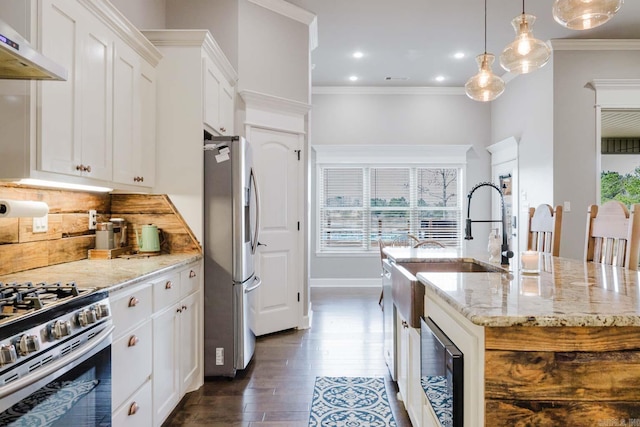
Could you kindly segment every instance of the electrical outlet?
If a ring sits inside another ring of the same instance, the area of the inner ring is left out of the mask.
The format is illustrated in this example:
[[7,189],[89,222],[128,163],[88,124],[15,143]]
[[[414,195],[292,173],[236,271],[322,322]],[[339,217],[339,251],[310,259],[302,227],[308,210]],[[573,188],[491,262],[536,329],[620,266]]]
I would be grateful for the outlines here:
[[88,225],[89,230],[95,230],[97,225],[97,211],[95,210],[90,210],[88,211],[89,223],[89,227]]
[[216,348],[216,365],[224,365],[224,349],[222,348]]
[[41,217],[34,217],[33,220],[33,233],[46,233],[48,230],[48,215],[45,215]]
[[570,201],[564,201],[564,211],[566,212],[570,212],[571,210],[571,205]]

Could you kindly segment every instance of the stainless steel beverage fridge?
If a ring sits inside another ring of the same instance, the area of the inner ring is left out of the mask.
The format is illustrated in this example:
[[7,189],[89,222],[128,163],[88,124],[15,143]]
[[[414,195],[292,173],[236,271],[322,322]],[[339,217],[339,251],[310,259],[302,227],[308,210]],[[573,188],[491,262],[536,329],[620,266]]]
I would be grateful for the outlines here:
[[253,355],[255,347],[255,336],[251,328],[251,299],[262,281],[255,275],[254,258],[258,243],[259,219],[259,200],[255,176],[252,166],[252,154],[250,144],[241,136],[222,137],[213,137],[205,131],[204,152],[204,214],[205,293],[204,306],[204,348],[205,376],[222,376],[235,377],[236,371],[246,368]]

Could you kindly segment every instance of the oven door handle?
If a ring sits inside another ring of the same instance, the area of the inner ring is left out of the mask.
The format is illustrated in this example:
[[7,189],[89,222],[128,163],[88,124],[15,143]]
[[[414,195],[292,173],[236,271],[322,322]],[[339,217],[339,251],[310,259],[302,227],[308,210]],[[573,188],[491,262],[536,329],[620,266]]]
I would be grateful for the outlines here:
[[74,352],[72,352],[45,367],[34,372],[33,374],[17,380],[6,385],[0,389],[0,400],[21,389],[31,386],[31,385],[66,366],[90,352],[101,344],[111,336],[115,326],[111,325],[93,338],[91,343]]

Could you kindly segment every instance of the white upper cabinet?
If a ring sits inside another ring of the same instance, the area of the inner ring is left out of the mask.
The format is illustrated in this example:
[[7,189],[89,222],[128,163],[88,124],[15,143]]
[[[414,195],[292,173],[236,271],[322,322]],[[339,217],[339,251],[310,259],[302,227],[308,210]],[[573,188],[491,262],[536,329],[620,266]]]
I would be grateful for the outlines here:
[[153,186],[155,175],[155,94],[156,88],[155,69],[126,44],[121,42],[116,43],[114,59],[114,84],[113,97],[114,101],[113,126],[114,131],[113,140],[113,181],[122,184],[137,185],[149,187]]
[[42,84],[39,143],[40,151],[40,170],[49,172],[88,177],[107,181],[111,179],[111,135],[110,116],[112,109],[111,87],[112,57],[113,46],[108,28],[96,24],[97,20],[77,2],[44,0],[42,4],[42,53],[65,67],[69,74],[68,80],[54,84]]
[[[33,44],[46,55],[68,69],[67,81],[17,82],[0,81],[0,117],[10,115],[18,124],[9,126],[8,118],[0,119],[0,126],[7,129],[5,136],[0,138],[0,151],[9,153],[11,167],[0,170],[0,179],[34,178],[69,183],[106,186],[124,190],[153,186],[155,175],[155,69],[161,57],[160,52],[107,1],[71,0],[43,0],[39,2],[25,2],[24,19],[38,24],[26,34],[32,40],[41,40],[41,45]],[[15,105],[16,94],[21,102],[19,110]]]
[[215,133],[222,135],[234,135],[234,104],[235,90],[224,77],[223,73],[210,57],[203,58],[204,94],[203,104],[204,114],[204,123]]

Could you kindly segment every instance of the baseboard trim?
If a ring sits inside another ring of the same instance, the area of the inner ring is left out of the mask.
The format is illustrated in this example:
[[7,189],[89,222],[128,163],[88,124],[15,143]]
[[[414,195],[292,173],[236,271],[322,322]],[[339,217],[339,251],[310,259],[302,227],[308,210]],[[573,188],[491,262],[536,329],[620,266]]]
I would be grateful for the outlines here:
[[302,317],[302,324],[297,328],[299,329],[310,329],[312,325],[313,312],[312,309],[312,304],[310,301],[309,305],[308,314]]
[[348,278],[315,278],[317,279],[310,278],[310,287],[372,287],[381,288],[381,278],[356,278],[352,279]]

